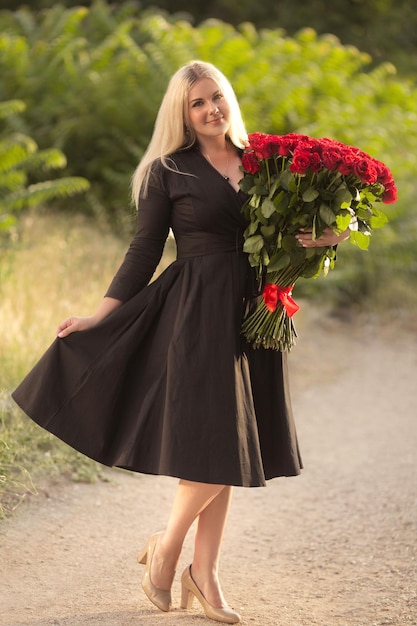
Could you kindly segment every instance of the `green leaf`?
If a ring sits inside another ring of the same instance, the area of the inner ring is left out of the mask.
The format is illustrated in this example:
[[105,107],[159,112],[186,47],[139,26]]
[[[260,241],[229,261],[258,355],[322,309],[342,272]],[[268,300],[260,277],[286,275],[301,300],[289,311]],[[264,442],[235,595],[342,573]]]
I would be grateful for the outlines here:
[[256,253],[260,252],[264,245],[264,238],[260,235],[255,235],[248,238],[244,243],[243,250],[247,253]]
[[262,201],[261,208],[262,214],[267,218],[271,217],[271,216],[275,211],[276,210],[273,201],[268,198],[266,198]]
[[305,248],[305,253],[306,259],[310,259],[317,255],[317,248]]
[[351,233],[351,241],[357,245],[361,250],[366,250],[369,248],[370,242],[370,236],[362,233],[358,231],[354,231],[352,232]]
[[378,210],[374,208],[374,214],[370,219],[369,221],[370,225],[373,229],[376,228],[380,228],[384,226],[389,221],[387,215],[381,211]]
[[270,259],[268,266],[268,272],[280,270],[286,267],[290,264],[290,255],[285,252],[281,250],[279,252],[273,255]]
[[245,231],[245,237],[247,237],[255,234],[258,229],[259,224],[259,220],[254,220],[256,221],[251,221],[249,225]]
[[309,262],[305,264],[302,270],[301,276],[305,278],[314,278],[318,277],[321,273],[323,268],[324,263],[325,255],[323,251],[319,252],[321,253],[317,253],[310,260]]
[[335,194],[332,203],[333,207],[336,209],[343,206],[345,203],[349,207],[352,200],[352,195],[345,183],[343,183],[339,188]]
[[349,226],[351,220],[351,216],[349,212],[346,212],[346,214],[342,214],[336,215],[336,226],[338,231],[342,232],[346,230]]
[[269,218],[266,218],[263,214],[262,210],[262,206],[260,206],[254,211],[251,219],[257,219],[260,223],[264,225],[268,225],[269,222]]
[[49,181],[45,181],[31,185],[26,189],[19,190],[8,195],[5,199],[6,205],[12,210],[18,210],[26,206],[36,206],[51,200],[63,197],[68,197],[86,191],[90,185],[86,179],[79,177],[68,177]]
[[336,220],[336,216],[335,214],[327,204],[323,203],[322,203],[319,210],[319,214],[322,220],[329,226],[335,225],[334,224]]
[[276,229],[274,224],[272,224],[267,226],[265,225],[261,226],[260,230],[261,230],[262,235],[267,239],[274,235]]
[[272,199],[276,191],[276,190],[280,184],[279,178],[278,177],[272,185],[268,195],[268,198]]
[[288,193],[283,190],[282,190],[274,197],[273,201],[276,211],[281,213],[285,211],[289,204],[289,198]]
[[257,268],[259,266],[261,257],[259,251],[258,253],[252,254],[249,255],[249,262],[251,266],[251,267],[255,267]]
[[269,262],[270,262],[270,258],[265,248],[263,248],[261,252],[262,263],[264,267],[268,266]]
[[358,220],[358,228],[357,230],[361,233],[365,235],[370,236],[371,232],[371,229],[369,224],[368,221]]
[[26,107],[25,103],[21,100],[13,99],[15,100],[9,100],[0,102],[0,119],[2,119],[10,116],[24,111]]
[[319,195],[319,191],[311,187],[309,187],[303,192],[302,197],[302,199],[306,202],[311,202],[315,200]]
[[249,193],[251,189],[254,185],[254,181],[252,176],[251,175],[246,173],[243,178],[239,181],[239,185],[242,191],[246,193]]
[[288,170],[284,170],[280,175],[280,181],[282,186],[284,190],[288,191],[290,188],[291,182],[293,182],[294,178],[292,173]]
[[282,248],[288,252],[290,252],[294,250],[299,248],[299,245],[296,239],[293,235],[285,235],[282,239]]
[[305,249],[303,247],[299,246],[297,247],[292,249],[290,253],[291,264],[293,267],[297,267],[302,264],[306,257]]

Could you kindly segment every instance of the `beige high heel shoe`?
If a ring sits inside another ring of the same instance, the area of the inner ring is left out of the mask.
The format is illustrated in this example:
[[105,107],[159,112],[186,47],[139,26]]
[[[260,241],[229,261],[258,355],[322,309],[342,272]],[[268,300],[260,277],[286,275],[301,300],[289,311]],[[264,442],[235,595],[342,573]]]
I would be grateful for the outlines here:
[[191,565],[184,570],[181,580],[182,589],[181,604],[182,608],[187,609],[191,608],[195,596],[202,606],[207,617],[213,620],[225,623],[232,624],[240,622],[240,615],[229,608],[216,608],[209,604],[193,580],[191,573]]
[[161,610],[167,612],[171,610],[172,606],[171,591],[158,588],[153,584],[150,576],[152,560],[157,542],[159,537],[162,533],[156,533],[150,537],[144,549],[138,556],[138,562],[145,565],[145,572],[142,581],[142,587],[145,593],[151,602]]

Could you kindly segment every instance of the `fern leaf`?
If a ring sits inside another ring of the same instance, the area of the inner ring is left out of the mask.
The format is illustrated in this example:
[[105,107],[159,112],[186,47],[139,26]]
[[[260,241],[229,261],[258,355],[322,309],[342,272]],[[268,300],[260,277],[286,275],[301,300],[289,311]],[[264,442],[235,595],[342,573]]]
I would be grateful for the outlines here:
[[68,177],[50,181],[45,181],[31,185],[25,189],[20,190],[7,196],[4,200],[4,204],[11,211],[19,210],[25,207],[31,207],[39,205],[58,198],[69,197],[87,190],[90,186],[89,181],[81,177]]
[[0,102],[0,120],[12,115],[23,112],[25,110],[26,106],[22,100],[15,99],[13,100],[9,100]]
[[27,178],[26,174],[23,170],[19,170],[11,169],[10,171],[4,172],[0,172],[0,199],[4,194],[6,192],[10,192],[15,191],[22,187],[26,184]]
[[27,156],[27,152],[23,146],[17,144],[8,146],[4,144],[7,142],[2,142],[0,145],[0,185],[4,184],[3,183],[3,176],[9,171],[15,168],[20,166],[25,160]]
[[64,154],[59,149],[46,149],[38,152],[27,157],[23,165],[24,165],[31,169],[39,169],[45,171],[53,169],[61,169],[65,167],[67,163],[67,160]]
[[0,142],[0,151],[4,152],[8,151],[11,147],[17,146],[21,148],[26,155],[34,153],[39,149],[35,141],[30,137],[22,133],[13,133],[3,138]]

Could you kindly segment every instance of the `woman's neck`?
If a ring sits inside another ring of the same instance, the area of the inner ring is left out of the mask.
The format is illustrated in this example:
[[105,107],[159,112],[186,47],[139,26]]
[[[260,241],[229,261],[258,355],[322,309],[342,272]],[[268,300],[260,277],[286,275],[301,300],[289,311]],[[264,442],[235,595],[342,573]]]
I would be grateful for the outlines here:
[[215,138],[201,141],[200,139],[198,143],[200,151],[206,154],[215,155],[223,154],[230,150],[229,141],[224,137],[217,137]]

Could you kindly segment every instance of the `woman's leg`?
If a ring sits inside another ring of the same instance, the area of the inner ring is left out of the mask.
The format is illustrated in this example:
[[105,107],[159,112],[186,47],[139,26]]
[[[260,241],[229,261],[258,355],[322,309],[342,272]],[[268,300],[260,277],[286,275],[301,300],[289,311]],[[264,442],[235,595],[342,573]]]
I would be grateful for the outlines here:
[[198,524],[195,540],[195,547],[191,573],[194,581],[208,602],[213,606],[218,608],[227,606],[221,590],[218,578],[218,567],[222,541],[232,494],[232,487],[226,486],[199,515]]
[[[176,492],[166,530],[159,538],[155,551],[150,574],[152,582],[157,588],[169,590],[171,586],[185,537],[194,520],[216,501],[218,496],[231,488],[221,485],[209,484],[180,480]],[[216,549],[214,545],[208,549],[208,554],[212,555],[216,553]],[[220,535],[220,542],[223,530],[219,533],[213,530],[213,540]],[[202,534],[207,534],[206,524],[203,517]],[[202,561],[203,554],[200,548],[201,556],[199,560]],[[225,522],[220,522],[222,530]],[[200,531],[198,527],[197,536]],[[218,558],[219,547],[217,553]]]

